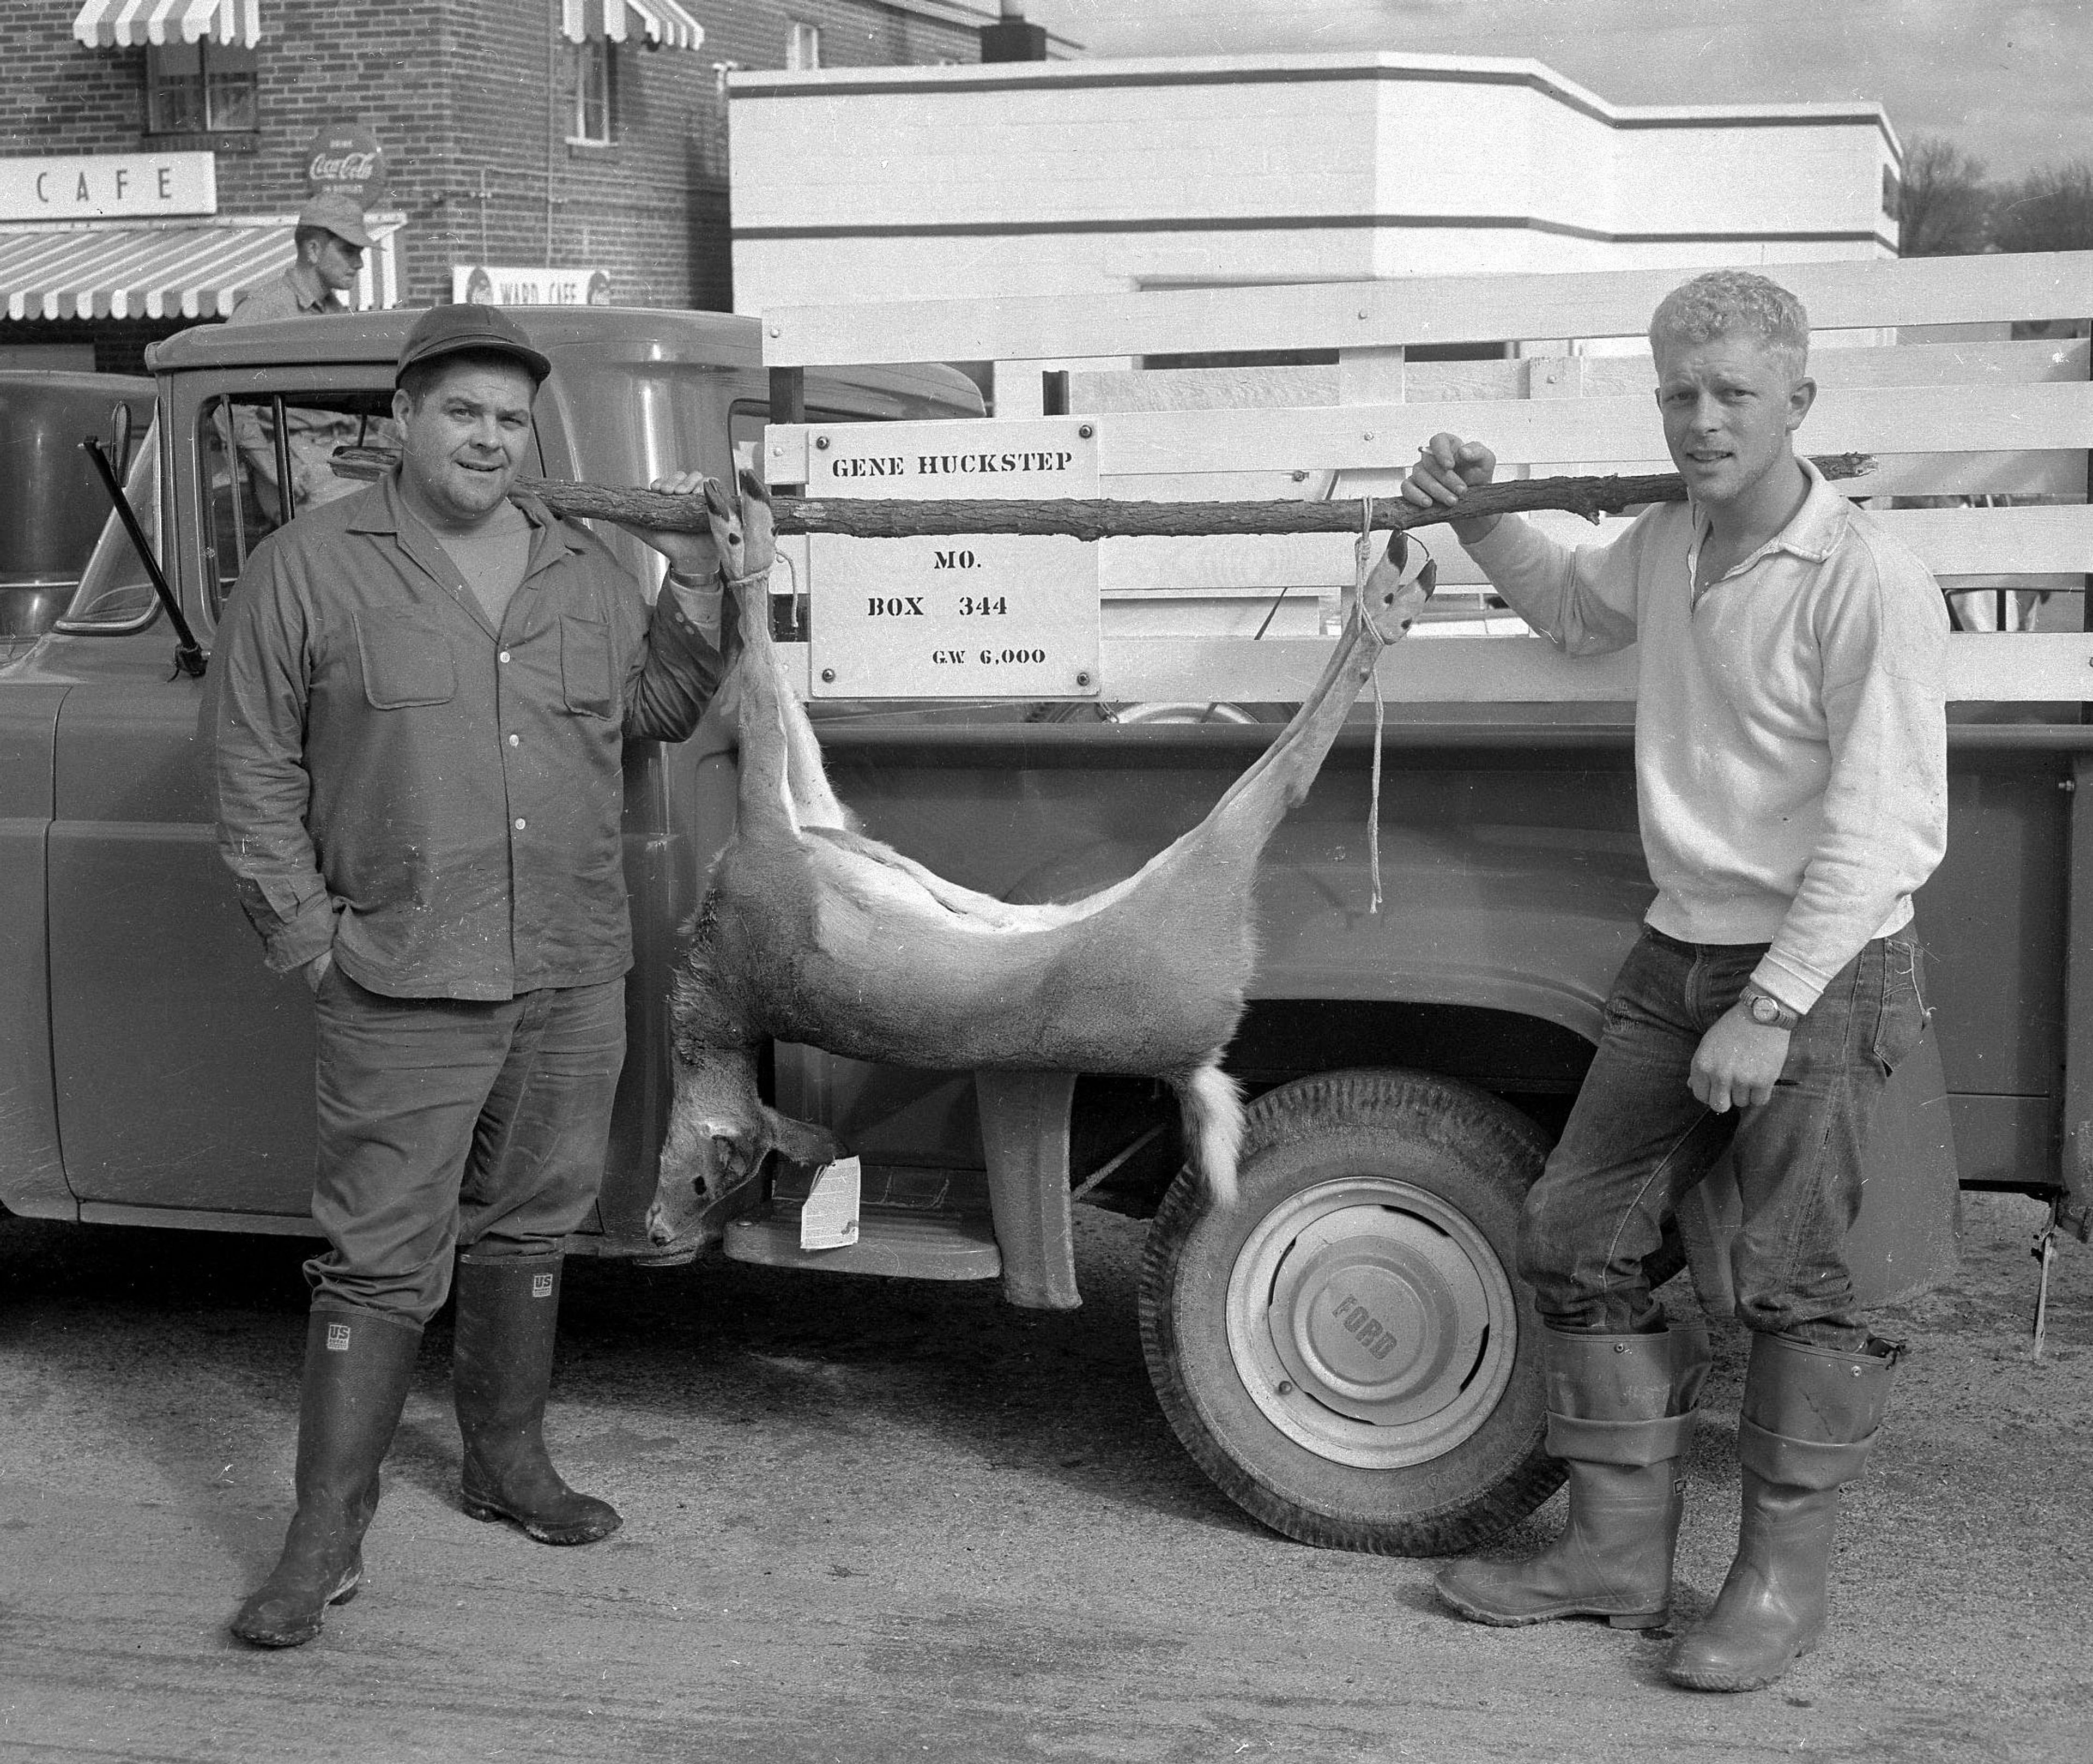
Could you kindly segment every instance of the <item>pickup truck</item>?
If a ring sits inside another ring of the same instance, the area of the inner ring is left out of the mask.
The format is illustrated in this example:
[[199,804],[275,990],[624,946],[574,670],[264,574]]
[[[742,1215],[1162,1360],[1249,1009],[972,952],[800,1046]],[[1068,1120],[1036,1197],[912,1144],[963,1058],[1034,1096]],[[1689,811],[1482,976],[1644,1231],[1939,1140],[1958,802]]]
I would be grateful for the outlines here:
[[[1224,1491],[1266,1523],[1306,1542],[1413,1554],[1468,1548],[1534,1507],[1561,1475],[1544,1450],[1536,1341],[1510,1255],[1517,1211],[1590,1059],[1609,983],[1649,902],[1629,761],[1634,657],[1567,664],[1536,639],[1417,636],[1384,657],[1384,735],[1366,704],[1264,856],[1258,900],[1263,961],[1228,1063],[1253,1100],[1241,1208],[1217,1213],[1183,1177],[1171,1102],[1146,1080],[892,1070],[781,1045],[765,1077],[781,1110],[829,1125],[864,1166],[861,1233],[847,1248],[803,1250],[796,1222],[813,1172],[782,1165],[715,1225],[719,1254],[785,1268],[1000,1281],[1014,1303],[1077,1304],[1072,1203],[1150,1218],[1141,1325],[1156,1393],[1181,1440]],[[1657,431],[1632,358],[1506,346],[1508,311],[1536,336],[1633,336],[1671,277],[1629,273],[1176,295],[789,312],[752,319],[597,309],[516,313],[554,367],[537,405],[537,468],[547,477],[636,484],[671,466],[760,460],[777,488],[806,487],[862,422],[887,422],[912,444],[1063,420],[1096,443],[1106,495],[1384,494],[1415,442],[1442,425],[1492,438],[1506,462],[1645,462]],[[309,1233],[310,1003],[300,983],[267,974],[211,844],[196,680],[170,667],[170,625],[119,535],[106,538],[66,617],[0,677],[1,1205],[20,1215],[166,1227]],[[1165,557],[1108,540],[1097,690],[1055,700],[872,701],[828,696],[808,643],[791,644],[838,788],[874,834],[957,882],[1014,900],[1068,897],[1124,876],[1203,814],[1321,665],[1319,613],[1350,579],[1323,548],[1186,540]],[[2085,1234],[2093,1142],[2093,977],[2073,924],[2093,882],[2093,826],[2077,807],[2093,764],[2076,595],[2069,631],[1956,638],[1950,855],[1919,904],[1939,1033],[1896,1076],[1860,1232],[1866,1285],[1876,1298],[1915,1291],[1951,1268],[1956,1180],[2045,1196],[2057,1225]],[[1812,450],[1875,453],[1882,493],[1960,501],[1892,514],[1955,586],[2093,568],[2083,472],[2093,434],[2086,343],[1994,342],[1824,349]],[[367,446],[379,431],[406,313],[184,332],[153,351],[158,418],[128,482],[204,647],[283,484],[332,495],[293,449]],[[709,720],[687,744],[636,749],[626,774],[626,861],[636,934],[627,1061],[600,1207],[574,1251],[640,1260],[671,1084],[666,982],[684,924],[733,823],[732,739]],[[2071,258],[1795,267],[1819,324],[1844,328],[2063,316],[2092,265]],[[1147,353],[1168,347],[1330,349],[1337,397],[1223,377],[1217,397],[1144,395],[1138,371],[1045,379],[1039,410],[989,418],[951,361],[1044,362]],[[1711,1311],[1726,1304],[1723,1185],[1712,1179],[1683,1211],[1678,1255]],[[1377,747],[1383,910],[1370,911],[1365,815]],[[1405,336],[1477,340],[1476,361],[1402,365]],[[1216,598],[1267,609],[1258,639],[1207,618]],[[777,600],[776,630],[795,634],[804,595]],[[638,573],[652,554],[608,531]],[[1978,506],[2024,490],[2047,506]]]

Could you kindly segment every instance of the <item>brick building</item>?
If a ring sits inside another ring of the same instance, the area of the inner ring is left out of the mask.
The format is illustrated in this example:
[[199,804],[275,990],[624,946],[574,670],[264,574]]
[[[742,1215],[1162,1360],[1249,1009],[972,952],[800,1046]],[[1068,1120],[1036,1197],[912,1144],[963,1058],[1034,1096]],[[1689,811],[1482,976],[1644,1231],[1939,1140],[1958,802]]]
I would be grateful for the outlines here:
[[[0,91],[0,363],[136,368],[146,342],[224,312],[291,261],[290,219],[310,193],[315,156],[354,179],[363,146],[383,150],[383,191],[366,197],[379,242],[366,267],[362,303],[421,305],[451,298],[476,266],[494,266],[508,297],[730,308],[726,79],[734,70],[975,62],[995,11],[951,0],[7,0],[7,80]],[[331,135],[351,145],[347,155],[314,151]],[[502,267],[568,274],[500,277]]]

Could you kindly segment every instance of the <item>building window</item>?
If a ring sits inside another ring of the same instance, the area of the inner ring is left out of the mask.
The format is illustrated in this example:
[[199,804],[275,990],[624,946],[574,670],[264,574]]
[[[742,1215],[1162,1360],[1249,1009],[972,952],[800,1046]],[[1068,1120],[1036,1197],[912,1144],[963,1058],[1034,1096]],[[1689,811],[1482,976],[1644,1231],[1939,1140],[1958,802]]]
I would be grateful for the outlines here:
[[240,45],[225,46],[207,38],[193,44],[176,42],[147,46],[148,132],[157,134],[250,132],[258,130],[258,80],[255,50]]
[[615,140],[617,101],[617,66],[614,44],[599,37],[567,46],[573,102],[568,139],[573,144],[605,145]]
[[795,21],[789,24],[786,49],[786,68],[793,71],[811,71],[821,67],[820,30],[816,25]]

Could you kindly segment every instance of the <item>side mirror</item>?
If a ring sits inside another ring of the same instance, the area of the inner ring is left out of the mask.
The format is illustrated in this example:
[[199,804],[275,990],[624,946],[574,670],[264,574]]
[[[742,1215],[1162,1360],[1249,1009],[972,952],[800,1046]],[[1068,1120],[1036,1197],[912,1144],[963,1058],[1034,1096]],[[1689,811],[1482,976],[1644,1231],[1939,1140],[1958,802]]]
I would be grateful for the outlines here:
[[110,454],[119,483],[125,480],[131,463],[133,429],[132,410],[128,403],[119,402],[112,407],[110,419]]

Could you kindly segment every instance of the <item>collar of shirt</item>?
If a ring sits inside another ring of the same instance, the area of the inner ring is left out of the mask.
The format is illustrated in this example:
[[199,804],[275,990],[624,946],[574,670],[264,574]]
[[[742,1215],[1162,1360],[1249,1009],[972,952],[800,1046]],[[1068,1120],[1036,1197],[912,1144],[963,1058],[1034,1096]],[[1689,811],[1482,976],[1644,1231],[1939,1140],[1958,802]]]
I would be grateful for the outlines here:
[[301,310],[315,314],[346,311],[345,302],[319,281],[318,272],[301,259],[288,268],[284,275],[284,284],[290,289]]
[[1714,587],[1745,572],[1774,552],[1784,552],[1811,563],[1821,564],[1831,556],[1849,525],[1850,505],[1809,459],[1798,455],[1796,458],[1810,484],[1804,501],[1787,526],[1716,580],[1701,587],[1696,586],[1700,553],[1709,531],[1708,517],[1697,504],[1692,504],[1692,535],[1687,553],[1686,569],[1695,604]]
[[[457,566],[424,522],[416,515],[401,492],[397,466],[377,483],[378,495],[369,497],[348,524],[348,531],[374,535],[391,534],[424,573],[451,592],[466,613],[498,639],[466,585]],[[512,492],[507,500],[523,514],[531,528],[530,551],[522,586],[527,589],[534,578],[573,552],[556,518],[539,497]]]

